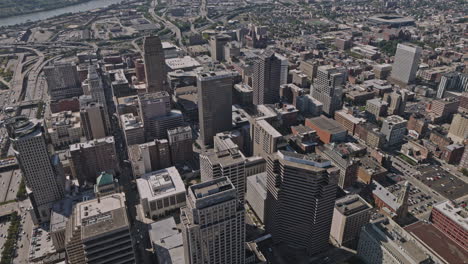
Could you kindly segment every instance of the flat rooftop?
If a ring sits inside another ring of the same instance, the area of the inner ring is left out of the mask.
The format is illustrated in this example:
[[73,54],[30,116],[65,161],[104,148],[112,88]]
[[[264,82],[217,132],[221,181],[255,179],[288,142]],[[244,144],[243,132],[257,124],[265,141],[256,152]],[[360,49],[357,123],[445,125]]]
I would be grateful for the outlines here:
[[190,69],[198,67],[201,67],[201,64],[190,56],[186,56],[182,58],[176,58],[166,59],[165,61],[167,65],[171,70]]
[[447,263],[468,263],[468,252],[456,243],[442,232],[431,224],[427,224],[423,222],[417,222],[406,227],[405,226],[405,230],[415,236],[425,244],[433,251],[443,258]]
[[[403,228],[393,223],[389,223],[388,220],[383,220],[383,221],[371,224],[364,227],[367,232],[371,233],[374,238],[379,240],[381,244],[393,253],[403,264],[418,263],[423,263],[428,257],[422,247],[414,241],[406,239],[401,239],[405,237]],[[378,229],[381,232],[377,232]]]
[[217,178],[217,179],[204,182],[194,185],[193,185],[189,187],[190,191],[194,194],[197,199],[204,198],[210,196],[229,190],[233,190],[234,188],[233,184],[225,177],[221,177],[223,178]]
[[97,146],[95,145],[104,144],[114,144],[114,137],[112,136],[108,137],[102,138],[99,139],[96,139],[81,143],[78,143],[70,145],[70,151],[75,151],[80,149],[81,148],[91,148]]
[[150,225],[149,232],[149,236],[152,243],[153,247],[156,251],[156,254],[161,263],[180,264],[186,264],[185,260],[184,253],[182,233],[177,229],[176,223],[173,217],[171,217],[155,222]]
[[82,202],[77,204],[76,209],[76,221],[81,227],[81,232],[83,240],[104,234],[111,231],[129,227],[129,223],[127,217],[125,202],[125,197],[123,193],[117,193],[95,199]]
[[346,130],[336,121],[332,119],[328,118],[324,116],[318,116],[320,117],[309,118],[308,120],[320,129],[327,131],[332,134],[342,133],[346,133]]
[[141,199],[147,199],[150,201],[163,198],[167,196],[175,195],[177,193],[185,193],[185,186],[183,182],[179,173],[175,167],[170,167],[168,168],[148,173],[146,173],[136,180],[137,184],[137,188]]
[[369,204],[362,199],[359,195],[355,194],[353,195],[349,195],[335,201],[335,208],[341,213],[345,215],[350,215],[361,212],[368,209],[372,208]]
[[461,226],[464,230],[468,231],[468,210],[460,206],[455,206],[452,202],[448,201],[444,202],[436,205],[434,205],[434,209],[436,209],[454,222]]
[[277,154],[279,157],[285,160],[290,162],[304,165],[311,166],[316,168],[316,170],[320,170],[328,168],[332,166],[332,164],[330,160],[326,159],[319,155],[314,153],[305,154],[301,154],[293,152],[287,151],[278,151]]

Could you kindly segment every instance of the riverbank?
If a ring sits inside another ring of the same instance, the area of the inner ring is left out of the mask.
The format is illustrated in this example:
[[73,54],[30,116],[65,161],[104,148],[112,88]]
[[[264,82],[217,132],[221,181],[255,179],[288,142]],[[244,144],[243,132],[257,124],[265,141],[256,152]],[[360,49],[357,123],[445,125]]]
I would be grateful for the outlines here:
[[65,7],[85,3],[93,0],[36,0],[28,1],[6,0],[0,0],[0,18],[7,18],[21,15],[25,15],[33,13],[52,10]]
[[[16,25],[43,20],[69,13],[76,13],[83,12],[100,8],[104,8],[114,4],[119,4],[125,0],[76,0],[82,2],[77,2],[72,5],[68,5],[64,7],[59,7],[48,10],[34,12],[27,14],[20,15],[3,18],[0,18],[0,27],[5,26],[11,26]],[[4,1],[18,1],[16,0],[0,0],[0,2]]]

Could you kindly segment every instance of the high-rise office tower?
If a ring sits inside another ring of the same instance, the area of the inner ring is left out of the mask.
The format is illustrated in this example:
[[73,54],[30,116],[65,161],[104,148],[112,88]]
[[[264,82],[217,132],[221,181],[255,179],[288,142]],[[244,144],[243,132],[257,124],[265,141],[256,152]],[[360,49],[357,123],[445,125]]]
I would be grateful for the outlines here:
[[288,71],[289,63],[287,57],[284,56],[279,54],[275,54],[276,57],[281,61],[280,80],[280,85],[287,84],[288,80],[288,79],[289,69]]
[[48,151],[44,130],[39,120],[29,120],[27,117],[21,116],[6,120],[6,126],[13,148],[27,187],[32,192],[29,196],[34,210],[35,222],[47,222],[50,217],[50,211],[54,202],[63,198],[65,182],[64,176],[59,170],[61,164],[57,156],[51,157]]
[[231,37],[227,35],[219,34],[221,35],[217,35],[211,36],[210,41],[209,39],[210,44],[210,48],[211,56],[214,61],[223,61],[225,60],[224,47],[231,39]]
[[86,98],[86,100],[93,100],[98,103],[102,105],[104,112],[105,123],[108,128],[110,127],[110,121],[108,111],[107,103],[104,89],[104,85],[95,65],[90,65],[88,69],[88,74],[87,78],[83,83],[83,90],[85,95],[91,96],[91,98]]
[[150,92],[165,91],[167,87],[166,86],[166,69],[164,52],[160,38],[157,36],[148,36],[144,38],[143,46],[144,46],[144,65],[147,87],[147,91]]
[[193,150],[192,129],[188,126],[181,126],[183,127],[178,127],[167,131],[168,136],[168,140],[170,148],[171,154],[172,164],[183,164],[193,159]]
[[220,263],[233,264],[241,264],[245,263],[245,219],[243,204],[239,202],[236,189],[227,177],[222,177],[190,186],[187,191],[186,207],[181,208],[181,222],[183,226],[182,235],[183,235],[185,256],[185,263],[190,264]]
[[254,61],[253,68],[252,84],[253,92],[253,104],[257,105],[266,104],[273,104],[279,102],[279,97],[281,78],[282,61],[276,56],[273,51],[267,50],[262,54]]
[[442,76],[438,87],[437,94],[437,98],[444,98],[445,94],[445,92],[449,91],[462,92],[468,92],[468,74],[464,73],[456,72],[452,72],[446,74]]
[[328,115],[333,117],[335,110],[338,110],[341,106],[342,101],[343,87],[345,83],[347,78],[345,69],[335,67],[329,65],[318,67],[317,75],[311,88],[311,96],[323,104],[323,111]]
[[130,231],[130,224],[125,203],[125,197],[123,193],[115,193],[95,199],[84,201],[79,203],[73,208],[73,212],[68,221],[65,234],[65,246],[67,257],[67,262],[71,264],[98,263],[106,264],[117,263],[136,263],[132,235]]
[[70,145],[70,164],[72,176],[78,180],[81,186],[86,183],[95,183],[97,178],[102,172],[106,172],[114,174],[118,173],[120,169],[113,136],[104,138],[97,139],[81,143],[78,143]]
[[398,44],[394,62],[390,79],[400,85],[404,85],[412,83],[415,80],[417,72],[422,51],[421,47],[417,46],[410,46],[402,44]]
[[283,243],[288,246],[303,250],[310,255],[315,254],[327,248],[332,220],[336,194],[338,170],[331,166],[331,162],[314,154],[304,155],[291,152],[278,151],[267,158],[267,191],[265,224],[267,232],[271,234],[274,243]]
[[89,140],[102,138],[109,135],[109,129],[107,126],[105,116],[106,114],[102,105],[102,104],[94,102],[89,102],[82,105],[80,111],[81,122],[85,137]]
[[239,149],[239,148],[232,140],[229,136],[223,133],[218,133],[214,138],[214,148],[200,153],[200,171],[202,182],[221,177],[228,177],[235,187],[238,192],[238,196],[242,203],[244,202],[245,188],[245,168],[246,158]]
[[357,194],[352,194],[339,199],[336,201],[334,211],[330,237],[339,245],[354,248],[356,248],[360,232],[363,226],[369,223],[370,217],[370,212],[373,207]]
[[198,97],[200,135],[201,143],[204,145],[213,145],[213,138],[217,133],[230,130],[232,126],[232,96],[233,78],[235,74],[231,72],[221,71],[215,72],[203,73],[199,74],[197,79]]
[[76,65],[72,63],[57,63],[52,66],[48,66],[44,67],[44,72],[47,83],[48,88],[48,92],[51,100],[58,100],[68,98],[77,97],[83,94],[77,70]]
[[161,92],[148,93],[139,95],[138,98],[140,115],[143,122],[145,133],[146,141],[157,139],[163,139],[167,137],[167,130],[181,126],[183,123],[183,117],[180,111],[176,110],[171,110],[170,99],[170,94],[166,91],[159,91]]

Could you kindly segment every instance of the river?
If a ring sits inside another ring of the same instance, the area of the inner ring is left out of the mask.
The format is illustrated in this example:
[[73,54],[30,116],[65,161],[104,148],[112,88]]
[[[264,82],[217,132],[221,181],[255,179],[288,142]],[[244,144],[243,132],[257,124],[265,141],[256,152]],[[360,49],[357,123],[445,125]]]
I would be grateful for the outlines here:
[[0,18],[0,26],[6,26],[19,24],[24,23],[28,21],[35,21],[47,19],[56,16],[67,13],[74,13],[86,11],[104,7],[122,2],[124,0],[91,0],[91,1],[83,3],[56,9],[44,11],[35,12],[33,13],[4,18]]

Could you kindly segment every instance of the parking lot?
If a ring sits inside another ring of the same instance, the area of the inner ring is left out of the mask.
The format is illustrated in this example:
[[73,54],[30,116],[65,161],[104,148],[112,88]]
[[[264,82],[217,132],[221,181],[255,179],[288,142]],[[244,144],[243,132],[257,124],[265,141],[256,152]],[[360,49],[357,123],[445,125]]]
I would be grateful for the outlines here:
[[8,201],[13,200],[16,198],[16,194],[18,190],[19,186],[21,182],[21,174],[20,170],[10,170],[12,171],[1,172],[0,175],[0,202]]
[[[424,191],[410,184],[410,194],[408,200],[408,211],[416,217],[420,218],[424,218],[429,215],[433,205],[439,202],[431,194]],[[389,190],[398,197],[398,194],[403,190],[404,182],[403,181],[388,187]]]
[[423,183],[433,189],[440,194],[450,200],[454,200],[463,196],[466,195],[466,190],[468,190],[468,184],[459,179],[455,176],[449,173],[443,169],[439,167],[433,166],[425,166],[427,167],[418,168],[422,176],[415,176]]
[[34,228],[31,237],[31,243],[29,249],[29,260],[32,261],[42,258],[46,255],[53,252],[53,247],[49,231],[48,226],[45,225]]

